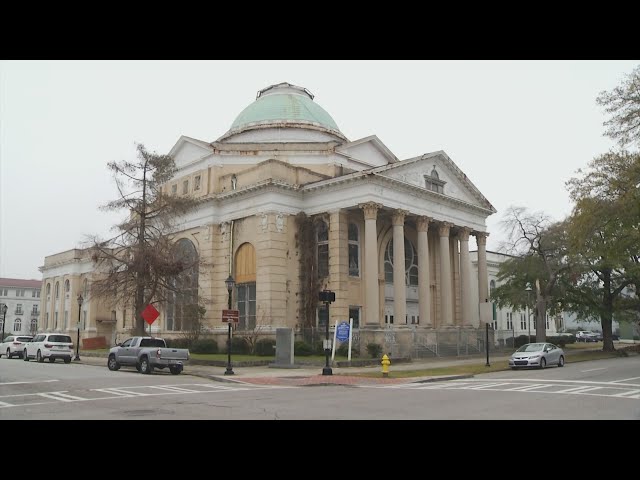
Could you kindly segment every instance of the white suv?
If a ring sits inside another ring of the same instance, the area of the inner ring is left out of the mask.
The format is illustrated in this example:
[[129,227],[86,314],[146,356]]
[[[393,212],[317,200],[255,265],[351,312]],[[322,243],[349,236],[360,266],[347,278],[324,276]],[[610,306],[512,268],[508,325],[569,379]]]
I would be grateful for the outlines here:
[[29,361],[29,359],[34,358],[42,364],[47,357],[52,364],[58,358],[63,359],[65,363],[70,363],[72,358],[73,350],[73,344],[70,336],[56,333],[47,333],[45,334],[37,334],[32,341],[26,344],[23,357],[24,361]]
[[0,356],[6,355],[7,359],[11,359],[13,356],[22,357],[25,343],[31,341],[33,337],[25,335],[8,335],[0,345]]

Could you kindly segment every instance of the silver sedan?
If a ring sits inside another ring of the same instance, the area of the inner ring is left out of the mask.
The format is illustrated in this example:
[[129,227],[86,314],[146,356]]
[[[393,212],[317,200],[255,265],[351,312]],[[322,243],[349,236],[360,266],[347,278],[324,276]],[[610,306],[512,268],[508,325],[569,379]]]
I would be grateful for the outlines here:
[[512,354],[509,360],[509,365],[510,369],[531,367],[544,368],[548,365],[556,365],[559,367],[563,367],[565,363],[565,355],[563,350],[559,347],[550,343],[530,343],[522,346]]

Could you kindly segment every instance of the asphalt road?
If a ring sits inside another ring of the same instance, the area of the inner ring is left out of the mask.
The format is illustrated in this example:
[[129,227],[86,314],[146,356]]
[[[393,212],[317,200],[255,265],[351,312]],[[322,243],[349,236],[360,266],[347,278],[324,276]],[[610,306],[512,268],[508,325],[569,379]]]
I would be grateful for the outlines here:
[[111,372],[104,366],[76,364],[24,362],[18,359],[0,359],[0,420],[17,419],[103,420],[142,419],[228,419],[262,420],[341,419],[395,420],[440,419],[585,419],[640,419],[640,356],[568,364],[563,368],[509,371],[478,375],[470,379],[441,382],[388,385],[350,386],[341,385],[296,387],[233,384],[187,375],[174,376],[163,372],[152,375],[142,375],[134,371]]

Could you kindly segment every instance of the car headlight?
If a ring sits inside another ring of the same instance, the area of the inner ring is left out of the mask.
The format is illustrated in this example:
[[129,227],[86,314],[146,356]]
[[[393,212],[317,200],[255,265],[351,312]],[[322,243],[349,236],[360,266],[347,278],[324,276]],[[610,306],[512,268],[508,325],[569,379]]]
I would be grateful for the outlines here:
[[530,355],[529,360],[534,360],[540,358],[540,355],[533,355],[535,356],[531,356]]

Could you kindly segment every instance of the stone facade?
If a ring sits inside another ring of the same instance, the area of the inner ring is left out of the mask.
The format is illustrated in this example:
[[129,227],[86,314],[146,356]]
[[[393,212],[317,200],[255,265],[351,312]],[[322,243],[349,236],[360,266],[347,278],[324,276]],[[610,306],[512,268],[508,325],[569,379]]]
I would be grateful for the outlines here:
[[[322,304],[315,319],[306,318],[301,309],[301,293],[308,288],[310,275],[320,275],[316,287],[334,291],[337,299],[330,307],[330,325],[356,315],[362,346],[369,342],[386,343],[394,335],[393,344],[405,352],[418,331],[480,327],[478,291],[487,288],[486,265],[480,267],[480,276],[472,268],[469,253],[469,237],[474,235],[483,251],[487,217],[496,210],[446,154],[440,150],[400,161],[375,135],[349,142],[307,90],[284,83],[260,91],[255,102],[245,109],[228,132],[212,143],[182,136],[170,152],[176,162],[177,176],[162,187],[167,194],[195,196],[203,200],[199,208],[182,218],[178,238],[192,242],[204,266],[198,276],[200,295],[207,300],[205,321],[210,332],[227,332],[220,315],[229,300],[224,280],[230,275],[237,279],[232,301],[246,316],[244,325],[255,325],[275,334],[275,329],[317,327],[321,324]],[[73,294],[92,271],[87,258],[76,259],[77,250],[46,257],[43,272],[45,285],[71,280],[71,298],[43,299],[49,311],[62,308],[67,299],[73,316]],[[104,320],[113,310],[107,305],[104,311],[90,304],[84,336],[125,334],[129,323],[117,309],[114,324]],[[320,229],[313,245],[299,246],[296,216],[303,212]],[[305,253],[316,256],[315,271],[301,271],[300,260]],[[167,329],[165,311],[152,327],[166,336],[180,334]],[[286,107],[293,104],[305,107],[297,110]]]

